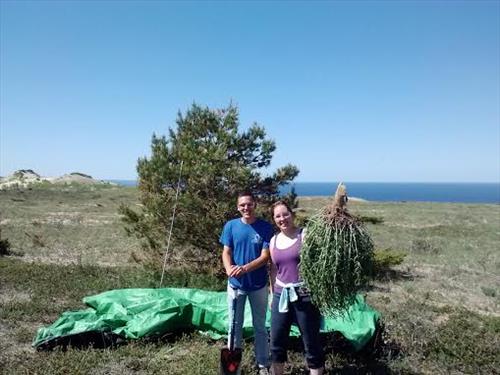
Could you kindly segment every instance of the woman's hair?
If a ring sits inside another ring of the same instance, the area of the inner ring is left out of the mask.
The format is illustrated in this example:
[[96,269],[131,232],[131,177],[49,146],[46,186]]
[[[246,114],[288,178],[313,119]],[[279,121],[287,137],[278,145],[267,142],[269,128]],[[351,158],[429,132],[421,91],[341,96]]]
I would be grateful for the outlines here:
[[293,215],[294,213],[287,202],[283,200],[279,200],[277,201],[271,205],[270,210],[271,216],[274,217],[274,211],[276,207],[282,205],[286,207],[289,212]]

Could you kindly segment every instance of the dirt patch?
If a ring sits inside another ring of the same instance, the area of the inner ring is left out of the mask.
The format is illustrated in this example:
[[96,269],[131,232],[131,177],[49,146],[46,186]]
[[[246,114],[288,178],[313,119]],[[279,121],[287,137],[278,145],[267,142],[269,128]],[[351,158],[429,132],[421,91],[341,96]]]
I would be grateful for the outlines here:
[[441,223],[429,224],[414,224],[410,223],[392,222],[386,222],[386,225],[392,227],[397,227],[415,229],[423,229],[436,228],[443,227],[445,226]]
[[[95,374],[100,375],[121,375],[126,374],[131,372],[130,367],[127,363],[126,361],[121,361],[117,363],[108,363],[98,368],[95,368]],[[134,374],[142,374],[147,372],[141,371],[135,371]]]
[[441,325],[447,323],[449,319],[449,314],[443,314],[436,316],[433,323],[436,325]]
[[15,302],[25,303],[31,301],[31,296],[30,294],[23,291],[16,290],[12,288],[8,288],[2,287],[0,290],[0,305]]
[[93,214],[87,216],[80,212],[66,212],[48,212],[47,217],[42,219],[38,219],[37,222],[41,224],[62,225],[78,225],[93,226],[107,224],[112,224],[120,219],[118,214],[99,215]]
[[1,360],[1,356],[9,357],[18,356],[22,356],[26,353],[34,353],[35,351],[31,344],[31,336],[29,341],[19,342],[16,338],[16,331],[20,329],[29,330],[29,332],[33,332],[33,337],[35,336],[37,328],[40,325],[32,323],[22,323],[22,325],[14,326],[5,322],[0,321],[0,352],[1,350],[0,358]]
[[[104,257],[98,253],[96,249],[96,254],[89,252],[84,254],[80,253],[76,253],[67,249],[51,249],[46,252],[37,255],[29,254],[25,254],[20,260],[28,263],[47,264],[72,265],[89,264],[105,267],[117,267],[125,265],[135,264],[130,261],[130,252],[126,252],[118,254],[116,253],[112,253],[108,254]],[[102,256],[99,259],[98,256]]]

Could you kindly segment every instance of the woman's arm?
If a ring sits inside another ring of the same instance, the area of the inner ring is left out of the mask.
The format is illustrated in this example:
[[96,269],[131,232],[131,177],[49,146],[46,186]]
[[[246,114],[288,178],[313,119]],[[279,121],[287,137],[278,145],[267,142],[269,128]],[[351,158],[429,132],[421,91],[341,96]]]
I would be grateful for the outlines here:
[[276,281],[277,270],[276,267],[272,261],[273,260],[270,260],[269,265],[269,270],[270,286],[269,284],[270,293],[273,294],[274,292],[274,285]]
[[[268,265],[269,269],[269,276],[270,282],[269,287],[271,295],[272,294],[274,293],[274,285],[276,280],[277,270],[276,266],[272,261],[272,257],[270,256]],[[270,252],[272,252],[271,247],[275,247],[276,241],[276,235],[275,235],[271,238],[270,242]]]

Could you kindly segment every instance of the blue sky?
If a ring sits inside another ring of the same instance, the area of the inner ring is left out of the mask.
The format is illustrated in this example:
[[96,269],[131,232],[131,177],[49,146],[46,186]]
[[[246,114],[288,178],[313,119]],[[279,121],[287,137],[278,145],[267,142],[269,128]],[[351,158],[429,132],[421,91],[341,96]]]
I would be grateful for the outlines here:
[[32,169],[47,177],[77,171],[105,179],[134,179],[137,157],[148,156],[152,133],[167,134],[168,127],[174,127],[178,110],[185,111],[193,102],[211,107],[226,107],[230,101],[239,106],[242,130],[257,121],[277,143],[271,170],[289,162],[301,169],[297,181],[499,182],[500,178],[500,1],[425,1],[281,2],[43,1],[1,1],[0,9],[0,175],[7,175],[18,169]]

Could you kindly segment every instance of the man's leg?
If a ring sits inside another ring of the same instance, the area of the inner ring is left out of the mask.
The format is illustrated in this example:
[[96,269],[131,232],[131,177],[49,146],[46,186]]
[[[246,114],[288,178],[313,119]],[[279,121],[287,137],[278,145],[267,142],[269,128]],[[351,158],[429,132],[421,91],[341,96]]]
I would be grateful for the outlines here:
[[[234,316],[235,321],[234,340],[234,348],[242,348],[242,336],[244,317],[244,311],[246,300],[246,294],[238,294],[238,291],[234,289],[228,284],[227,290],[228,300],[228,310],[229,322],[228,333],[231,328],[232,322],[232,318],[233,298],[236,297],[237,299],[236,306],[236,310]],[[228,334],[228,347],[230,347],[229,338]]]
[[268,289],[267,286],[256,291],[250,292],[248,295],[252,311],[252,316],[255,339],[254,347],[256,360],[259,366],[269,367],[269,351],[268,334],[265,325],[267,308],[268,294]]

